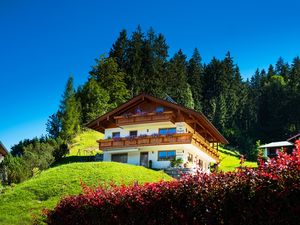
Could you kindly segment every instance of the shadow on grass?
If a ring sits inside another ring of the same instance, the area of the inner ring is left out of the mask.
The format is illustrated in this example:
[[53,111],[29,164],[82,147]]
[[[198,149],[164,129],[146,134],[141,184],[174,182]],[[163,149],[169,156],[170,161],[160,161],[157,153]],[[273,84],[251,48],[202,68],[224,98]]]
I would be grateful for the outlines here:
[[65,164],[81,162],[95,162],[95,157],[93,156],[69,156],[65,157],[58,161],[52,164],[51,167],[54,167],[59,166]]

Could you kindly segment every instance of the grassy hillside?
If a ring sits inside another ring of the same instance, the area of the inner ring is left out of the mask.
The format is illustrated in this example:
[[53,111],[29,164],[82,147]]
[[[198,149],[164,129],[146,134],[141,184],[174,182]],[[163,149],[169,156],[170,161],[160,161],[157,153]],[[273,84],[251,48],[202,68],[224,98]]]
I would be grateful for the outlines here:
[[171,178],[162,172],[153,171],[142,167],[110,162],[88,162],[84,163],[74,163],[55,167],[43,172],[35,178],[26,181],[6,191],[2,194],[0,194],[0,225],[19,225],[31,224],[33,216],[38,216],[42,208],[53,208],[61,197],[62,196],[73,194],[77,194],[81,192],[80,180],[81,180],[88,185],[95,185],[114,181],[118,184],[122,183],[129,184],[137,181],[140,183],[149,182],[153,182],[161,180],[170,180]]
[[93,155],[97,152],[101,152],[98,150],[99,146],[98,143],[95,141],[103,138],[103,134],[99,132],[91,130],[87,130],[87,131],[82,132],[72,139],[71,143],[69,156],[80,156]]
[[[229,150],[223,148],[219,148],[220,156],[221,161],[220,164],[219,170],[226,172],[227,171],[234,171],[236,167],[239,167],[240,165],[240,155],[238,152]],[[255,162],[250,162],[246,161],[244,164],[244,166],[251,167],[257,167],[257,163]]]

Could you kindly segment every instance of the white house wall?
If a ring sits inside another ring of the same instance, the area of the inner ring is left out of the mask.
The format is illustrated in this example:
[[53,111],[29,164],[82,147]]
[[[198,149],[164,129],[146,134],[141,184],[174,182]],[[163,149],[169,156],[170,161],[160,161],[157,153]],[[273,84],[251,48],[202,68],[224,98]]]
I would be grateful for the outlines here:
[[199,159],[203,161],[203,169],[208,172],[209,168],[209,164],[212,162],[216,162],[214,160],[191,144],[183,144],[179,145],[167,145],[153,146],[149,146],[141,147],[137,149],[123,149],[107,151],[104,151],[104,156],[103,161],[111,161],[111,155],[114,154],[124,153],[128,153],[128,163],[135,165],[140,165],[140,152],[148,152],[148,160],[152,160],[152,167],[160,169],[167,168],[170,166],[170,161],[158,161],[158,152],[165,150],[176,150],[176,158],[182,158],[184,163],[188,161],[188,157],[189,153],[192,154],[195,161]]
[[1,153],[0,156],[0,163],[3,161],[4,157]]
[[178,122],[174,124],[170,122],[163,122],[159,123],[152,123],[146,124],[130,125],[124,126],[117,128],[113,128],[105,129],[104,139],[112,138],[112,133],[115,132],[120,132],[120,137],[125,137],[129,136],[130,131],[136,131],[138,132],[138,136],[141,135],[150,135],[159,133],[159,129],[162,128],[176,128],[176,132],[179,133],[187,133],[188,130],[186,128],[187,124],[183,122]]

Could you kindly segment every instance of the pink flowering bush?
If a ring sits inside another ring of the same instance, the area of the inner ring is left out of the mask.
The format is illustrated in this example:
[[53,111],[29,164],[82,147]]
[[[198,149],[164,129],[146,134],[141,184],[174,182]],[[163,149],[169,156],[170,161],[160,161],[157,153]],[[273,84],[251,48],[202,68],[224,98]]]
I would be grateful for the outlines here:
[[206,174],[201,172],[194,176],[188,175],[177,181],[153,183],[143,185],[117,186],[90,188],[83,184],[83,194],[67,197],[61,200],[54,210],[45,212],[47,217],[46,222],[51,225],[62,224],[66,225],[73,224],[90,225],[103,224],[168,224],[198,225],[228,224],[232,225],[239,224],[247,225],[292,224],[300,224],[300,145],[299,140],[292,155],[280,152],[278,157],[265,162],[261,160],[257,169],[245,168],[241,167],[235,172]]

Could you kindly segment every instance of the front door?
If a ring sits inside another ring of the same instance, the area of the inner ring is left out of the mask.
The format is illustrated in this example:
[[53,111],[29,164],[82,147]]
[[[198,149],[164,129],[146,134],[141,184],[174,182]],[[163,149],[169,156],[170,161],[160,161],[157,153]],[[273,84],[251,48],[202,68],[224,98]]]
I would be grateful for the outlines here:
[[140,155],[140,164],[141,166],[148,167],[148,152],[141,152]]

